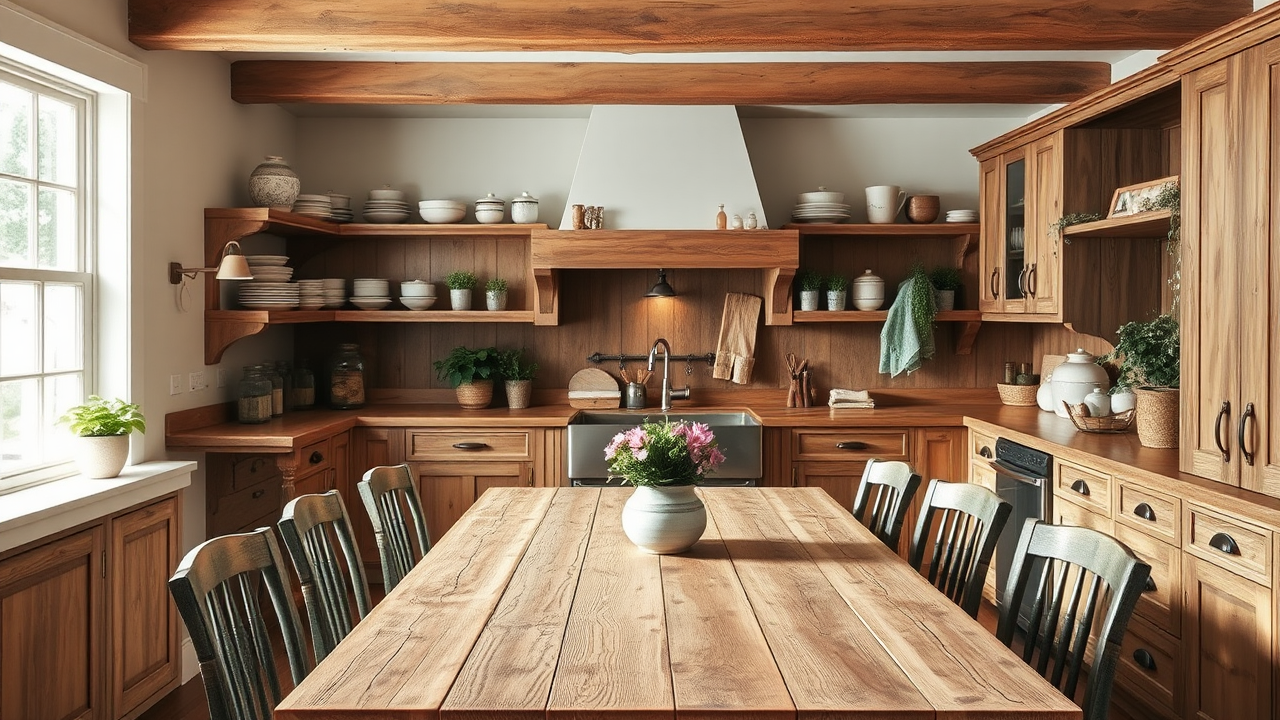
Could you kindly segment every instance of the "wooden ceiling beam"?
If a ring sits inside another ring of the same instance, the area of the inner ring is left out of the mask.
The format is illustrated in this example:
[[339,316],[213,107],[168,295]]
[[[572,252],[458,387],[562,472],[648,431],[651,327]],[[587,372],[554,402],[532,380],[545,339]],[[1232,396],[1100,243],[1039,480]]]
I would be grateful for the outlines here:
[[453,104],[565,105],[618,104],[673,105],[833,105],[931,103],[1066,103],[1109,84],[1110,65],[1094,62],[836,63],[725,63],[721,64],[613,63],[405,63],[321,61],[242,61],[231,64],[231,98],[242,103],[382,104],[424,105]]
[[732,2],[577,0],[571,3],[550,3],[545,0],[428,0],[406,3],[401,0],[291,0],[285,3],[256,0],[129,0],[129,38],[142,48],[215,51],[582,51],[643,52],[947,50],[1064,50],[1165,49],[1174,47],[1252,12],[1252,0],[861,0],[736,0]]

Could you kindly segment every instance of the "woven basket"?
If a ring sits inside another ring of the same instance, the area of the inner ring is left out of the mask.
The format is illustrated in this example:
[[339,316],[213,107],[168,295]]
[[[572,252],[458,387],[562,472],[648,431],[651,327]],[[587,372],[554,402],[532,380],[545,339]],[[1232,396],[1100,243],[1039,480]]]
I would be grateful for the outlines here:
[[471,383],[464,383],[455,388],[457,398],[460,406],[465,409],[480,409],[487,408],[492,401],[493,393],[493,380],[477,380]]
[[1098,417],[1086,416],[1069,404],[1064,402],[1067,407],[1068,415],[1079,431],[1091,433],[1123,433],[1128,432],[1134,420],[1135,410],[1131,409],[1110,416]]
[[509,408],[514,409],[524,409],[529,407],[532,389],[532,380],[525,380],[513,381],[509,380],[505,382],[505,387]]
[[1140,441],[1144,447],[1155,448],[1176,448],[1179,444],[1179,405],[1180,393],[1178,389],[1165,389],[1135,388],[1136,398],[1137,429]]
[[1003,404],[1013,406],[1037,406],[1037,399],[1038,385],[1013,385],[998,383],[997,388]]

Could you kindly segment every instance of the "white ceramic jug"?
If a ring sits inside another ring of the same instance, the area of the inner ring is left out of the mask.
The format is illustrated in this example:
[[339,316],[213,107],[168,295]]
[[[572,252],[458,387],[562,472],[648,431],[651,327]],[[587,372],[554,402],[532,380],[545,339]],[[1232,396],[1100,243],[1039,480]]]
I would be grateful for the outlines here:
[[870,223],[884,224],[893,223],[906,202],[907,197],[905,192],[898,186],[887,185],[867,187],[866,192],[868,219]]

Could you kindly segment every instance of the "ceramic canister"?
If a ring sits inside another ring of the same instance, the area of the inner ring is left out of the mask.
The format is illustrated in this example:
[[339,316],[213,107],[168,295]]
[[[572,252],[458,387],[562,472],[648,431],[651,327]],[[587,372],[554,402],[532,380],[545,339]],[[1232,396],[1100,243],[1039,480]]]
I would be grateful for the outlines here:
[[883,304],[885,297],[885,288],[883,279],[876,275],[868,268],[862,276],[855,278],[853,282],[852,303],[859,310],[865,311],[878,310]]
[[300,192],[300,180],[294,171],[287,165],[281,156],[267,156],[265,160],[252,171],[249,181],[249,192],[251,200],[255,206],[291,209]]
[[539,206],[538,199],[532,196],[527,192],[522,192],[520,197],[512,199],[511,204],[511,214],[513,223],[524,224],[533,223],[537,222]]
[[1063,402],[1072,405],[1082,403],[1095,387],[1100,387],[1104,390],[1109,389],[1110,381],[1105,369],[1096,364],[1096,358],[1081,348],[1072,353],[1068,353],[1066,361],[1054,370],[1051,382],[1055,413],[1062,417],[1069,417]]

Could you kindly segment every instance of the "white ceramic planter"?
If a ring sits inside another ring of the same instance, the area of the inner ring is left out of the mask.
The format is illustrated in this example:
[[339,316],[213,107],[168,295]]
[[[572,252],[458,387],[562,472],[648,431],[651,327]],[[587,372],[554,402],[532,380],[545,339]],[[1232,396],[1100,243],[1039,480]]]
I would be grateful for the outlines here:
[[655,554],[674,554],[686,551],[698,541],[705,529],[707,520],[705,507],[692,486],[661,487],[641,486],[636,488],[632,495],[625,504],[622,513],[622,523],[624,532],[630,540],[644,551]]
[[114,436],[88,437],[77,437],[74,446],[74,456],[81,474],[88,478],[103,479],[117,477],[123,469],[129,454],[129,435],[116,435]]
[[802,290],[800,294],[800,309],[803,311],[815,311],[819,309],[820,291],[814,290]]
[[831,311],[843,311],[846,306],[847,293],[845,290],[833,291],[828,290],[827,293],[827,309]]
[[450,294],[451,308],[456,311],[463,310],[471,310],[472,289],[450,289]]
[[508,294],[506,291],[486,291],[486,305],[488,311],[500,311],[505,310],[507,306]]

